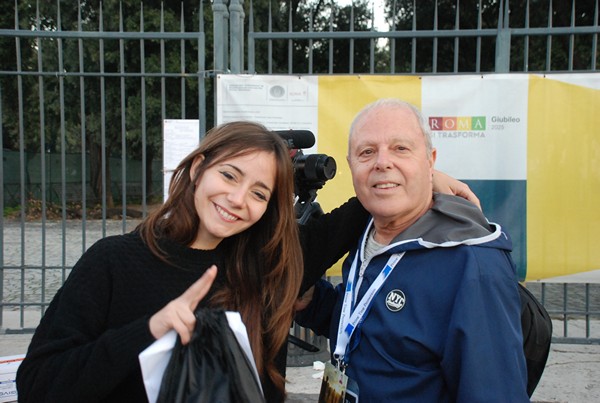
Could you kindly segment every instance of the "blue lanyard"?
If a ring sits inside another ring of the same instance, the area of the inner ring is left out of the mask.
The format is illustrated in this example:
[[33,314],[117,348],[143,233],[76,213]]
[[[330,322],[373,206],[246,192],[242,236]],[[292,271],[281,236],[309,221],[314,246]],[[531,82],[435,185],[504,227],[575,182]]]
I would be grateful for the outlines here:
[[[351,337],[354,332],[362,323],[367,314],[373,300],[386,280],[403,256],[405,252],[398,254],[393,254],[360,301],[355,305],[354,299],[355,291],[356,272],[358,261],[358,251],[357,251],[348,276],[338,328],[337,340],[334,352],[334,357],[337,361],[339,366],[348,364],[349,360],[346,354]],[[358,286],[362,281],[362,276],[359,280]]]

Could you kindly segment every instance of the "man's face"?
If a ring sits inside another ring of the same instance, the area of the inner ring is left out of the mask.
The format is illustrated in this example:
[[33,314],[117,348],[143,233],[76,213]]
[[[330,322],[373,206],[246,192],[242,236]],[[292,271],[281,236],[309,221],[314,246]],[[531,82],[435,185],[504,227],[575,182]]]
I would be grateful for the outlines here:
[[363,205],[373,216],[375,220],[385,225],[392,224],[411,223],[423,214],[430,206],[432,198],[432,177],[435,158],[435,149],[430,157],[427,156],[425,139],[418,122],[412,111],[401,107],[383,106],[369,112],[358,121],[349,141],[348,161],[356,194]]

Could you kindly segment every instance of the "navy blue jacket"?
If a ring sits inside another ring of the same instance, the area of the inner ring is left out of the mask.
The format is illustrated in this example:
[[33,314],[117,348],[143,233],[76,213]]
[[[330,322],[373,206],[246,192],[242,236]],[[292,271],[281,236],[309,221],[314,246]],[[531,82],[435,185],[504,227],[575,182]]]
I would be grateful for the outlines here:
[[[349,364],[345,372],[359,384],[361,403],[376,402],[529,402],[526,392],[526,366],[523,353],[519,298],[516,269],[510,255],[511,242],[500,226],[488,222],[478,208],[458,197],[434,194],[434,206],[413,225],[394,239],[391,244],[377,251],[370,261],[364,262],[364,246],[373,222],[369,223],[358,245],[358,266],[367,265],[358,295],[359,300],[387,262],[391,254],[406,252],[375,297],[364,320],[352,336],[346,356]],[[331,351],[335,350],[340,312],[350,265],[356,255],[357,250],[350,252],[343,266],[343,283],[335,288],[325,280],[317,283],[313,300],[308,308],[298,314],[297,323],[330,337]]]

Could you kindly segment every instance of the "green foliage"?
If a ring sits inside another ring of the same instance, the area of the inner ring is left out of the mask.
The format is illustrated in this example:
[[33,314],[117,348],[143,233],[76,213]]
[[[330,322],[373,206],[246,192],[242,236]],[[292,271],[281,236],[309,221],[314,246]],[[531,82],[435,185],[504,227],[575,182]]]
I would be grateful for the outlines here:
[[[340,39],[294,40],[291,48],[287,39],[271,41],[273,58],[268,60],[268,41],[261,41],[256,44],[256,73],[265,74],[270,72],[274,74],[314,74],[347,73],[351,71],[355,73],[366,73],[370,72],[369,59],[363,56],[369,54],[371,47],[371,40],[354,40],[352,45],[350,39]],[[250,14],[249,4],[245,2],[247,18],[254,18],[254,31],[259,32],[269,32],[269,26],[272,32],[300,32],[357,31],[371,31],[372,12],[368,0],[356,0],[353,5],[338,7],[335,2],[327,2],[320,0],[304,2],[295,1],[289,2],[272,2],[260,0],[253,2],[254,14]],[[310,71],[308,60],[312,56],[312,71]],[[375,53],[381,52],[377,48]]]
[[[83,37],[77,33],[112,32],[199,32],[201,6],[205,9],[202,19],[205,24],[212,19],[210,4],[185,2],[185,9],[181,2],[141,1],[136,0],[95,2],[81,1],[78,7],[67,1],[38,2],[34,0],[20,0],[16,9],[7,5],[0,17],[0,29],[14,29],[17,15],[17,27],[22,30],[61,31],[73,34],[61,38],[51,37],[0,38],[0,70],[9,74],[0,74],[1,104],[3,116],[3,147],[14,150],[22,148],[29,152],[86,152],[92,162],[90,176],[96,198],[103,193],[103,183],[110,183],[110,170],[103,170],[103,162],[109,157],[127,157],[140,160],[145,155],[148,167],[147,178],[148,194],[152,194],[152,160],[162,155],[162,120],[168,118],[199,118],[198,81],[205,80],[204,73],[199,71],[198,58],[199,43],[195,40],[185,40],[183,47],[180,39],[130,39]],[[106,190],[109,207],[112,202],[110,187]],[[205,55],[208,61],[213,53],[207,45]],[[207,120],[212,120],[212,105],[208,106]],[[206,32],[208,43],[213,32]],[[26,74],[13,74],[21,70]]]
[[[516,28],[532,27],[539,28],[579,26],[594,26],[596,0],[559,1],[539,0],[501,2],[496,0],[466,1],[449,0],[425,1],[403,0],[386,0],[388,20],[396,30],[438,30],[497,29],[500,15],[505,27]],[[416,39],[414,43],[416,47],[416,61],[414,72],[496,72],[496,36],[491,37],[451,38],[434,40],[427,38]],[[574,39],[572,67],[568,66],[571,42],[570,35],[556,35],[550,41],[547,35],[525,37],[512,36],[510,54],[510,71],[546,71],[591,70],[593,58],[599,56],[590,54],[593,35],[577,35]],[[412,39],[396,40],[396,64],[399,71],[412,71],[412,59],[413,43]],[[511,7],[508,16],[504,15],[505,10],[500,10],[500,6],[508,3]],[[476,57],[479,48],[480,55],[479,66]],[[528,51],[526,60],[524,51],[526,46]],[[576,7],[572,13],[573,3]],[[548,65],[547,53],[550,57]]]
[[[20,219],[23,213],[24,219],[28,221],[36,221],[44,217],[49,220],[60,220],[64,217],[70,220],[83,218],[83,207],[81,203],[73,202],[68,202],[63,206],[55,203],[43,201],[30,196],[24,209],[20,206],[12,207],[4,207],[4,218],[11,220]],[[102,218],[102,207],[99,203],[95,205],[86,206],[85,213],[87,219],[98,219]],[[117,215],[121,212],[117,209],[110,211],[111,215]],[[134,213],[130,215],[137,215],[133,209]]]
[[3,213],[3,217],[8,218],[14,218],[18,216],[20,214],[21,208],[20,206],[15,206],[17,207],[5,207]]

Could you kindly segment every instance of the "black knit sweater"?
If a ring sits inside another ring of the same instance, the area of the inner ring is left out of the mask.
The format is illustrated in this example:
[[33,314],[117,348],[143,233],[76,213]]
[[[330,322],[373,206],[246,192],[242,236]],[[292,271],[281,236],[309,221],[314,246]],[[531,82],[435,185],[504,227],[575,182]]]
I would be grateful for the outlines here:
[[[152,254],[137,232],[104,238],[88,249],[78,261],[62,288],[58,291],[35,332],[26,357],[18,369],[17,384],[20,402],[147,402],[138,359],[138,354],[155,341],[149,329],[148,322],[151,316],[181,294],[213,264],[219,267],[218,276],[211,291],[223,286],[225,271],[222,265],[225,243],[210,251],[192,249],[172,242],[163,242],[172,264],[167,264]],[[366,222],[367,214],[355,199],[343,206],[301,228],[301,237],[305,259],[305,288],[313,283],[355,243]],[[284,400],[269,383],[263,386],[267,402],[278,402]],[[285,366],[280,364],[280,370],[285,374]]]

